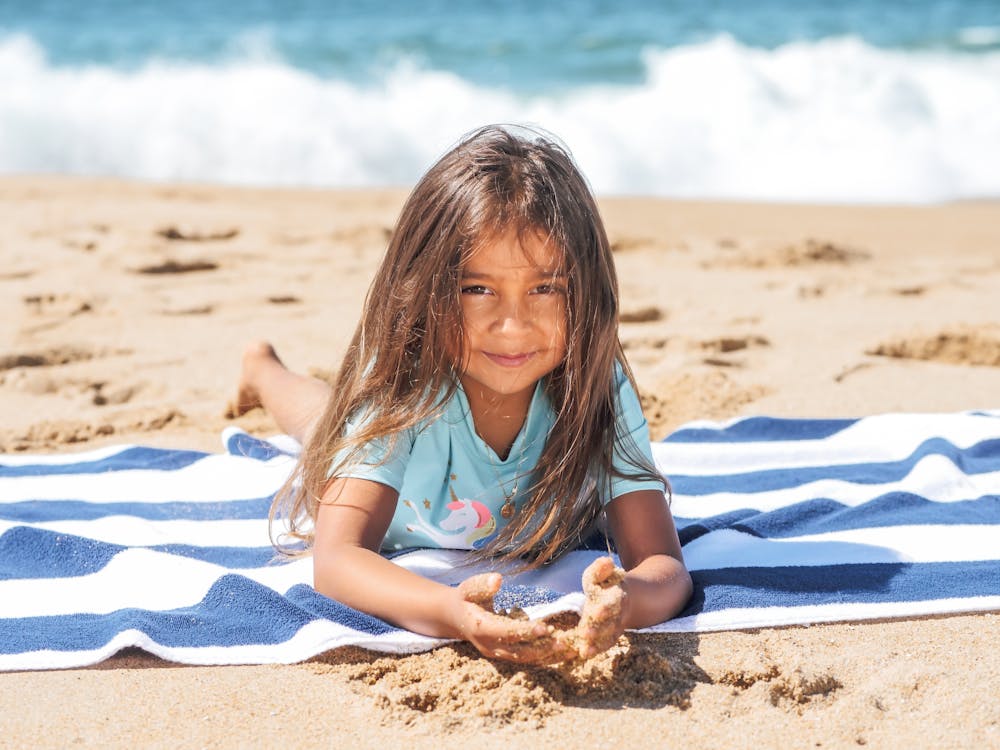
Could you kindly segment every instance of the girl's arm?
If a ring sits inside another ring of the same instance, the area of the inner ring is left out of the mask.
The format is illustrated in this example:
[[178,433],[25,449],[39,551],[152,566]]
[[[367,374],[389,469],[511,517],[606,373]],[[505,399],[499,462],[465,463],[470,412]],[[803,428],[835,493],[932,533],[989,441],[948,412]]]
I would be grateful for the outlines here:
[[317,513],[313,553],[315,590],[354,608],[415,632],[434,637],[459,638],[468,640],[485,655],[520,661],[533,661],[538,659],[536,640],[550,631],[543,623],[502,617],[485,608],[499,588],[502,577],[496,573],[472,577],[456,588],[435,582],[404,569],[381,556],[378,551],[396,508],[398,493],[389,486],[369,480],[348,478],[333,480],[325,492]]

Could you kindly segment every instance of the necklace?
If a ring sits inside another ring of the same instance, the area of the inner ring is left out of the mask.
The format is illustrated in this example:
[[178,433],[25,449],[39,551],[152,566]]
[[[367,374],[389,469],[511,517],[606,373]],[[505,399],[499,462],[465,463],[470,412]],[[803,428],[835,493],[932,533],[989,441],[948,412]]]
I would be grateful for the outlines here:
[[521,470],[525,457],[524,445],[522,441],[513,487],[508,494],[504,485],[499,468],[493,460],[492,455],[493,451],[488,444],[483,440],[486,450],[487,459],[495,474],[499,488],[504,497],[504,502],[500,509],[500,515],[505,519],[510,519],[514,514],[515,510],[514,499],[517,494],[519,487],[519,481],[521,474]]

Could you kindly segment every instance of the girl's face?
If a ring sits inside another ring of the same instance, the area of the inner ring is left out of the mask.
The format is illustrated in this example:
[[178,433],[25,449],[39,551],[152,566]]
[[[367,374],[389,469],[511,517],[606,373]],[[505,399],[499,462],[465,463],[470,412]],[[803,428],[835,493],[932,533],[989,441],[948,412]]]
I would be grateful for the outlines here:
[[566,352],[567,300],[567,279],[560,270],[561,255],[538,235],[526,231],[521,237],[512,232],[482,244],[460,270],[460,286],[466,359],[461,368],[461,382],[467,394],[472,389],[491,400],[502,400],[512,396],[530,396],[538,380],[556,368],[564,359]]

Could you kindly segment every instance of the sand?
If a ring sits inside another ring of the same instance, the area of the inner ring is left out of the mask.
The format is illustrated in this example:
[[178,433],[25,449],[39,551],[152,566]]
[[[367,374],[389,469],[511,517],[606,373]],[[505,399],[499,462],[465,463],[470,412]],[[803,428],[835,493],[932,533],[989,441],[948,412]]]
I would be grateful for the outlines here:
[[[383,747],[404,741],[411,747],[510,747],[512,742],[621,744],[633,747],[1000,747],[1000,614],[693,635],[627,635],[614,650],[572,671],[530,670],[488,662],[461,645],[403,658],[346,649],[292,666],[186,667],[129,651],[91,669],[0,674],[0,746],[318,746]],[[70,451],[123,441],[217,451],[244,341],[268,337],[291,367],[322,374],[336,369],[405,191],[277,191],[59,178],[0,178],[0,451]],[[755,415],[834,417],[894,411],[949,411],[1000,406],[1000,203],[982,202],[920,207],[729,204],[616,198],[601,201],[616,254],[623,304],[622,337],[656,438],[692,419]],[[274,433],[271,420],[257,409],[236,421],[252,433]]]

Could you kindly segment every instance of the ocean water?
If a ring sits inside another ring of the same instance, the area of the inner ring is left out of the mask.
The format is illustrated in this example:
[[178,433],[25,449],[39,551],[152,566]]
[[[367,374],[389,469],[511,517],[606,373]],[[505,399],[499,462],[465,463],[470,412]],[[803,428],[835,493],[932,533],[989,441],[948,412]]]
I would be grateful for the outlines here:
[[1000,196],[1000,0],[785,0],[674,2],[647,0],[404,2],[292,0],[162,0],[158,2],[43,0],[29,3],[0,0],[0,173],[65,173],[259,185],[348,186],[410,185],[461,134],[485,122],[528,123],[546,128],[565,140],[598,193],[788,201],[919,202]]

